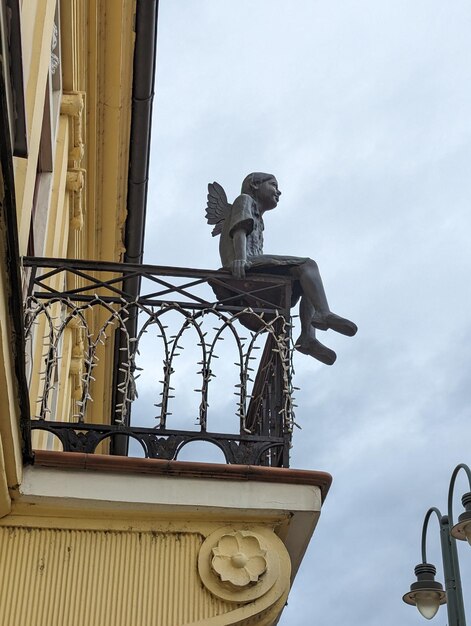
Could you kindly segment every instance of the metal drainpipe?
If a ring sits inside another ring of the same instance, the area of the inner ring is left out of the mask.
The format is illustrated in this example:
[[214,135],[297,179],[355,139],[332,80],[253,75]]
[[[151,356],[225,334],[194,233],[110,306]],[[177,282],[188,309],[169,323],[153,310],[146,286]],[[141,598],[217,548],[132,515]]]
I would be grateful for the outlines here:
[[[136,34],[133,67],[132,108],[127,207],[128,212],[125,229],[125,248],[124,263],[142,263],[143,255],[150,147],[152,109],[153,105],[155,75],[158,9],[158,0],[137,0],[135,23]],[[115,345],[113,376],[113,397],[112,416],[115,416],[115,406],[120,400],[116,391],[120,382],[119,363],[123,352],[118,349],[124,346],[123,333],[119,333],[119,339]],[[117,436],[112,439],[111,454],[127,455],[128,447],[128,438]],[[124,291],[132,296],[138,296],[140,288],[140,278],[134,278],[123,281]],[[135,337],[137,329],[137,312],[130,315],[126,325],[127,331],[131,337]]]

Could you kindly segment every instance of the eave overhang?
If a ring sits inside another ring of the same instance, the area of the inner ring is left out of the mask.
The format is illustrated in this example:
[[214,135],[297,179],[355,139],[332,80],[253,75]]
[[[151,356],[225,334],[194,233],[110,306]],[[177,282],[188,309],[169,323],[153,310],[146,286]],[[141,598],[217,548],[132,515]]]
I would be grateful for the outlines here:
[[44,524],[50,523],[51,517],[88,518],[93,524],[109,524],[110,516],[121,520],[125,527],[131,520],[152,525],[169,523],[184,525],[189,522],[257,523],[270,524],[286,546],[291,558],[293,580],[298,569],[318,521],[322,505],[332,482],[332,477],[325,472],[252,466],[197,463],[74,453],[36,451],[34,465],[25,469],[24,479],[13,505],[12,514],[27,524],[28,515],[34,514],[36,526],[44,516]]

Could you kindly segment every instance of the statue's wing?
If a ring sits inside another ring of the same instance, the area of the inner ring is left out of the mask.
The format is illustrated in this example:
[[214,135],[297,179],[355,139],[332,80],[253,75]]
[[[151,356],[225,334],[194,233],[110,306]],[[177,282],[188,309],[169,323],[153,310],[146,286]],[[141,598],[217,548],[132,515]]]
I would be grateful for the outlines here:
[[228,203],[226,194],[222,186],[216,182],[208,184],[208,189],[206,213],[206,218],[209,225],[216,225],[212,231],[212,236],[220,235],[225,219],[229,212],[231,205]]

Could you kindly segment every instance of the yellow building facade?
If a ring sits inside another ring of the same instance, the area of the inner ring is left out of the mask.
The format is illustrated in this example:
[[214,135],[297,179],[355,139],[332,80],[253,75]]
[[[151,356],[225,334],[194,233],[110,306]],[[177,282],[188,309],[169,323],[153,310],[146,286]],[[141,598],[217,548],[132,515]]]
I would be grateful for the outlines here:
[[[262,440],[259,465],[244,459],[241,438],[229,465],[178,461],[168,450],[159,458],[149,458],[149,444],[143,459],[126,456],[128,443],[123,444],[124,416],[109,436],[99,428],[119,406],[123,417],[134,377],[130,368],[119,378],[122,335],[127,336],[128,318],[116,332],[106,321],[106,315],[121,323],[117,308],[124,286],[136,295],[139,281],[134,275],[112,281],[122,263],[141,264],[156,42],[157,0],[2,0],[1,24],[2,50],[1,112],[4,131],[1,143],[0,235],[0,624],[11,626],[152,626],[277,624],[293,580],[316,525],[331,479],[328,474],[277,467]],[[62,266],[58,259],[75,268],[73,275],[44,270],[43,295],[67,290],[67,303],[77,300],[103,305],[97,314],[88,304],[70,314],[59,299],[50,298],[50,308],[29,327],[31,310],[24,320],[22,308],[40,267]],[[78,414],[79,426],[68,440],[60,428],[48,429],[46,422],[73,422]],[[52,356],[47,319],[59,319],[50,327],[62,329]],[[103,332],[90,350],[92,330],[105,327]],[[92,450],[78,445],[88,436],[95,436]],[[87,403],[87,423],[80,421],[80,407]],[[243,417],[246,432],[250,432],[250,409]],[[95,279],[94,296],[83,290]],[[162,439],[145,434],[157,448]],[[116,289],[119,297],[112,301],[109,290]],[[108,271],[106,288],[99,282]],[[119,401],[120,388],[129,394]],[[90,392],[98,402],[86,402]],[[161,426],[167,414],[162,408]]]

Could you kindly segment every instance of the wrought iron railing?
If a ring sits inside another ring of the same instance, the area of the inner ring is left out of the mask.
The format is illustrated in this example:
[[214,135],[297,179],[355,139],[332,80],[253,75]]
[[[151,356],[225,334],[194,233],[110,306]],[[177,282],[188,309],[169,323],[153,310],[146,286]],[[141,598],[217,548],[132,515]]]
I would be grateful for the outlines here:
[[23,263],[29,286],[25,304],[27,363],[30,378],[31,430],[49,433],[42,437],[57,438],[65,451],[124,453],[128,444],[141,450],[140,454],[150,458],[175,459],[189,442],[203,441],[213,443],[223,452],[226,462],[288,467],[293,423],[292,346],[290,316],[291,283],[287,277],[251,273],[245,280],[236,280],[226,272],[58,259],[24,258]]

